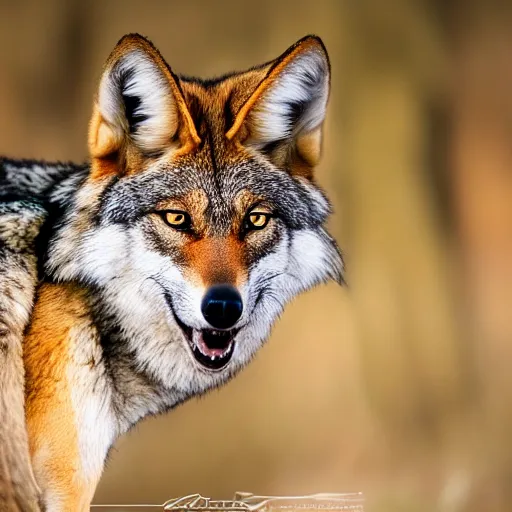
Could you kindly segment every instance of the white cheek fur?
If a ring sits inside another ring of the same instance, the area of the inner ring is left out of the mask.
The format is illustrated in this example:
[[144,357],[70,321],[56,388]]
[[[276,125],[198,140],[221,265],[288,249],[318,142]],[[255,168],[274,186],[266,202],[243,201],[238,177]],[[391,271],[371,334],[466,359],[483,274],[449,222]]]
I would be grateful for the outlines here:
[[[252,268],[248,280],[240,289],[245,309],[239,323],[245,327],[240,331],[232,360],[226,372],[214,373],[202,371],[193,359],[186,341],[164,296],[166,294],[172,297],[174,313],[188,326],[198,329],[209,327],[202,315],[200,307],[205,291],[189,282],[171,259],[152,250],[146,242],[143,231],[135,224],[130,227],[115,225],[99,226],[77,236],[77,231],[71,222],[55,251],[55,257],[60,255],[66,263],[58,266],[59,278],[74,279],[81,278],[101,286],[107,308],[116,315],[129,346],[135,355],[138,366],[167,387],[183,394],[203,392],[211,387],[222,383],[251,359],[268,336],[273,324],[282,312],[287,302],[299,293],[328,278],[332,265],[332,251],[322,230],[295,231],[287,236]],[[81,241],[78,247],[74,243],[73,258],[65,258],[67,250],[78,237]],[[263,281],[266,287],[257,306],[256,301]]]
[[[263,342],[268,338],[273,324],[282,313],[287,303],[297,295],[321,282],[333,277],[333,266],[342,272],[342,260],[322,231],[301,230],[293,232],[291,242],[285,237],[271,254],[261,259],[251,272],[249,281],[244,289],[244,299],[247,303],[250,313],[249,324],[240,334],[236,349],[237,363],[242,366],[249,362]],[[254,304],[259,292],[257,283],[265,281],[266,292],[262,295],[258,305]]]

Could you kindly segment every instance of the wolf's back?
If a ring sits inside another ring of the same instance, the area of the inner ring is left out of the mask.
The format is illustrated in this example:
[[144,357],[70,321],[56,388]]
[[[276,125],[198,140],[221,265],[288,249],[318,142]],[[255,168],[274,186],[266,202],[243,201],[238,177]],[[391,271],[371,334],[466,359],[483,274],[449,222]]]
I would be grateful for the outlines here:
[[42,226],[49,214],[51,203],[50,196],[59,192],[59,187],[73,171],[72,166],[59,164],[54,165],[35,162],[0,159],[0,511],[39,511],[38,491],[31,467],[25,419],[24,392],[23,337],[30,320],[38,279],[38,261],[36,242]]

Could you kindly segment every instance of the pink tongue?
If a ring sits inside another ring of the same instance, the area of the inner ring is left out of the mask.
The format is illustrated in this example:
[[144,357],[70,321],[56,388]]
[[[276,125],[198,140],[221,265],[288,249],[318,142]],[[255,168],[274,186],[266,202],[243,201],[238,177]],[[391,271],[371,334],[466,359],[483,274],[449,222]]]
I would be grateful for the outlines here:
[[222,349],[216,348],[209,348],[204,341],[202,337],[203,336],[200,336],[198,345],[200,350],[204,355],[211,356],[220,356],[224,355],[227,351],[227,348]]

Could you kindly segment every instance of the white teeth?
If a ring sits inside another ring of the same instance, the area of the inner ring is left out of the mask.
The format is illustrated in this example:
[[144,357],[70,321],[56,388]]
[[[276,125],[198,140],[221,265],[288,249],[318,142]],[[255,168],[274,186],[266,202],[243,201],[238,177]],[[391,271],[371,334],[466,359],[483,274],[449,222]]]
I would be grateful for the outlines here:
[[213,361],[215,360],[215,356],[213,355],[209,358]]

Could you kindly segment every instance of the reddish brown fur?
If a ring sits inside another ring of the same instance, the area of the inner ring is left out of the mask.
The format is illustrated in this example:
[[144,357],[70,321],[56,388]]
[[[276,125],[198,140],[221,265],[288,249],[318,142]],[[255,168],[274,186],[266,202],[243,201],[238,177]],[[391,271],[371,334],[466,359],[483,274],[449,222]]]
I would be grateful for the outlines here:
[[[152,58],[169,83],[178,109],[180,120],[178,128],[178,144],[169,140],[169,158],[178,166],[180,157],[187,156],[200,159],[197,153],[204,135],[202,125],[206,121],[209,125],[209,129],[216,133],[215,142],[237,155],[243,149],[241,145],[251,133],[250,123],[245,121],[249,113],[290,62],[298,55],[320,45],[314,37],[306,39],[273,63],[231,76],[216,84],[206,86],[200,82],[181,79],[174,75],[157,50],[147,41],[134,34],[123,38],[110,56],[105,67],[107,73],[119,59],[134,49],[142,49]],[[149,158],[132,145],[128,136],[123,140],[116,140],[109,131],[104,133],[103,120],[96,104],[90,125],[89,144],[92,161],[91,179],[96,179],[116,173],[127,173],[140,172],[147,168]],[[303,140],[298,140],[294,147],[285,145],[277,149],[272,156],[274,163],[281,166],[287,165],[291,171],[308,178],[312,177],[312,167],[318,162],[320,150],[320,129],[311,134],[306,134]],[[107,132],[112,136],[105,136]]]
[[[99,111],[97,103],[95,103],[89,130],[89,149],[93,159],[91,178],[95,180],[111,173],[141,170],[145,167],[139,164],[145,157],[131,145],[128,136],[123,140],[117,140],[109,129]],[[179,139],[178,154],[188,153],[191,149],[199,144],[200,140],[195,129],[193,121],[187,108],[177,79],[158,51],[150,42],[139,36],[133,34],[124,37],[119,43],[109,57],[106,63],[104,73],[109,72],[118,60],[133,50],[141,50],[148,54],[169,83],[178,112],[179,118],[179,126],[177,139]]]
[[206,238],[187,244],[184,248],[183,253],[187,262],[187,266],[191,271],[191,279],[197,281],[203,286],[207,288],[211,285],[219,283],[228,283],[238,286],[245,280],[246,276],[247,270],[243,261],[243,244],[235,235],[231,235],[225,238]]
[[68,499],[63,505],[63,510],[77,510],[77,506],[83,499],[92,498],[93,489],[84,489],[80,484],[81,480],[78,474],[80,470],[77,429],[67,374],[71,367],[72,338],[70,332],[77,323],[77,319],[84,316],[86,310],[80,294],[70,285],[43,284],[39,290],[38,297],[33,313],[32,321],[24,342],[24,362],[26,374],[26,413],[31,455],[39,460],[45,459],[45,474],[35,474],[39,482],[52,487],[52,492],[60,492]]

